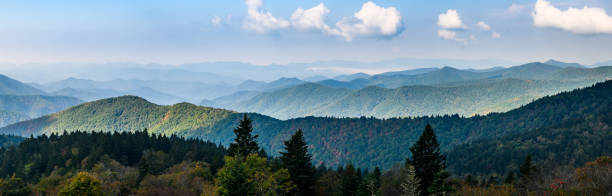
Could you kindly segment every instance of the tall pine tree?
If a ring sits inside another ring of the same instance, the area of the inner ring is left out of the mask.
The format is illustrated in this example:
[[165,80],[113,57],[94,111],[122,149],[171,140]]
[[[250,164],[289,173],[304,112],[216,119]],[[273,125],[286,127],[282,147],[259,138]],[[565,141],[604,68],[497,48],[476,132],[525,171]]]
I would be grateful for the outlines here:
[[281,152],[282,156],[279,158],[282,160],[283,166],[289,170],[291,180],[297,185],[297,190],[296,195],[313,195],[314,193],[313,187],[315,183],[316,179],[315,177],[316,171],[311,162],[311,156],[308,152],[308,148],[304,139],[302,130],[298,130],[289,140],[284,142],[286,152]]
[[416,170],[416,175],[419,180],[420,178],[420,190],[421,194],[426,195],[432,194],[428,190],[434,181],[440,182],[445,180],[435,178],[447,177],[447,175],[438,175],[445,170],[445,157],[441,154],[437,138],[433,130],[429,124],[427,124],[422,134],[414,145],[410,149],[412,156],[412,160],[407,159],[407,164],[413,165]]
[[260,149],[258,145],[256,140],[258,137],[258,135],[252,135],[253,128],[252,127],[252,121],[248,118],[246,114],[244,114],[243,119],[239,121],[239,126],[233,130],[236,136],[234,143],[230,144],[228,151],[228,155],[233,156],[239,156],[244,158],[251,154],[260,152]]
[[520,178],[523,180],[530,180],[533,176],[536,170],[535,166],[532,162],[532,159],[530,155],[527,155],[524,161],[521,165],[519,169]]
[[358,173],[357,172],[354,167],[350,162],[342,172],[342,186],[341,191],[342,189],[342,195],[347,196],[356,196],[358,191],[358,190],[361,180]]

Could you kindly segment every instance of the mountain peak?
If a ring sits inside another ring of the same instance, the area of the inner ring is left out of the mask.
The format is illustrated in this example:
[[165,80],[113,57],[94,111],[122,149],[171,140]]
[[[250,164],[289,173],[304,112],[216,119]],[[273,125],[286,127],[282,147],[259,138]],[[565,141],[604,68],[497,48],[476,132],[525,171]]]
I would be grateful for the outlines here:
[[141,97],[132,95],[122,95],[124,96],[113,97],[104,99],[97,100],[97,101],[90,102],[88,103],[105,102],[140,102],[150,104],[154,104]]
[[451,71],[459,70],[453,67],[447,66],[445,66],[441,68],[441,70],[448,71],[453,70]]
[[563,68],[572,67],[579,68],[586,67],[578,63],[568,63],[559,61],[552,59],[549,60],[543,63],[546,64],[551,65]]

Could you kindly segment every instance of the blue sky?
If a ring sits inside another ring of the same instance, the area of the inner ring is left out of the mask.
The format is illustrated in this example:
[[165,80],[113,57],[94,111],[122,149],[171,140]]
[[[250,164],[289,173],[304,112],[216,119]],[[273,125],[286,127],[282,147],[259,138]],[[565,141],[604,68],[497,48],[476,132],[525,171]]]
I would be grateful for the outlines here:
[[[525,0],[507,1],[473,0],[469,1],[445,0],[430,1],[412,0],[335,1],[329,0],[239,0],[217,1],[206,0],[174,1],[159,0],[133,1],[112,0],[102,1],[22,1],[0,1],[0,62],[116,62],[165,63],[174,64],[215,61],[240,61],[258,64],[323,61],[333,60],[374,61],[398,58],[502,59],[522,62],[547,60],[551,58],[588,64],[612,59],[612,1],[602,0]],[[303,14],[296,14],[299,7]]]

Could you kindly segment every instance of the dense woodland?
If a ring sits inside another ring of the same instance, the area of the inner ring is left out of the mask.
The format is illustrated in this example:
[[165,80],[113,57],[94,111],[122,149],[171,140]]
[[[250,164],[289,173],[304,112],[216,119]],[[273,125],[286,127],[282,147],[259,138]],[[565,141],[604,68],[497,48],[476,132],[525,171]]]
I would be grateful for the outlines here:
[[419,116],[453,114],[458,114],[462,116],[472,116],[476,114],[486,114],[492,112],[504,112],[521,106],[541,97],[595,84],[597,80],[566,81],[558,80],[488,79],[484,80],[456,82],[434,86],[405,86],[394,88],[385,88],[378,86],[368,86],[356,90],[328,87],[320,84],[308,83],[270,92],[261,93],[246,101],[227,104],[219,104],[217,107],[241,111],[249,111],[271,116],[276,118],[285,119],[309,116],[323,116],[346,117],[373,116],[379,118],[391,118],[401,116]]
[[5,135],[0,135],[0,147],[2,148],[6,148],[12,146],[14,146],[18,144],[25,139],[25,138],[17,136]]
[[417,141],[408,149],[412,155],[403,162],[399,162],[391,169],[383,172],[377,167],[373,170],[357,168],[351,164],[342,167],[328,168],[324,165],[314,166],[302,130],[297,130],[284,144],[284,149],[278,157],[268,157],[257,141],[259,135],[253,135],[251,120],[245,115],[234,130],[235,138],[227,150],[222,146],[195,139],[185,139],[174,136],[168,137],[150,134],[145,131],[129,133],[74,132],[26,139],[18,145],[0,149],[1,170],[0,195],[528,195],[566,194],[579,195],[604,195],[612,190],[612,158],[603,156],[576,169],[568,167],[553,167],[557,170],[545,170],[527,154],[517,171],[510,170],[503,181],[498,176],[454,175],[446,168],[447,162],[446,157],[440,150],[436,134],[431,126],[427,125]]

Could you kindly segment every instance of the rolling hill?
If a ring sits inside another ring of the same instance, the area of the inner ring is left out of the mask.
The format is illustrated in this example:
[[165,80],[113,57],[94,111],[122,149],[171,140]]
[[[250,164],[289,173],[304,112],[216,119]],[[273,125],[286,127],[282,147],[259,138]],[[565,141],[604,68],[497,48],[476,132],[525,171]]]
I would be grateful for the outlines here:
[[[435,129],[443,151],[452,150],[454,146],[495,138],[527,133],[534,130],[555,127],[566,121],[585,119],[607,114],[612,110],[612,80],[587,88],[542,98],[519,108],[506,112],[466,118],[455,115],[448,116],[380,119],[363,117],[356,118],[304,117],[284,121],[257,114],[248,114],[253,118],[255,133],[260,135],[259,142],[269,152],[275,154],[282,149],[282,144],[296,129],[303,129],[307,140],[313,148],[312,153],[316,164],[326,163],[329,167],[350,162],[360,167],[370,167],[377,165],[387,168],[393,164],[404,160],[409,154],[408,148],[417,138],[426,124],[431,124]],[[24,135],[50,133],[60,133],[65,130],[110,131],[124,131],[148,129],[153,133],[175,134],[188,137],[196,137],[224,144],[230,143],[234,137],[232,131],[243,114],[234,112],[182,103],[169,106],[158,106],[138,97],[126,96],[90,102],[56,113],[39,118],[10,125],[0,129],[0,133]]]

